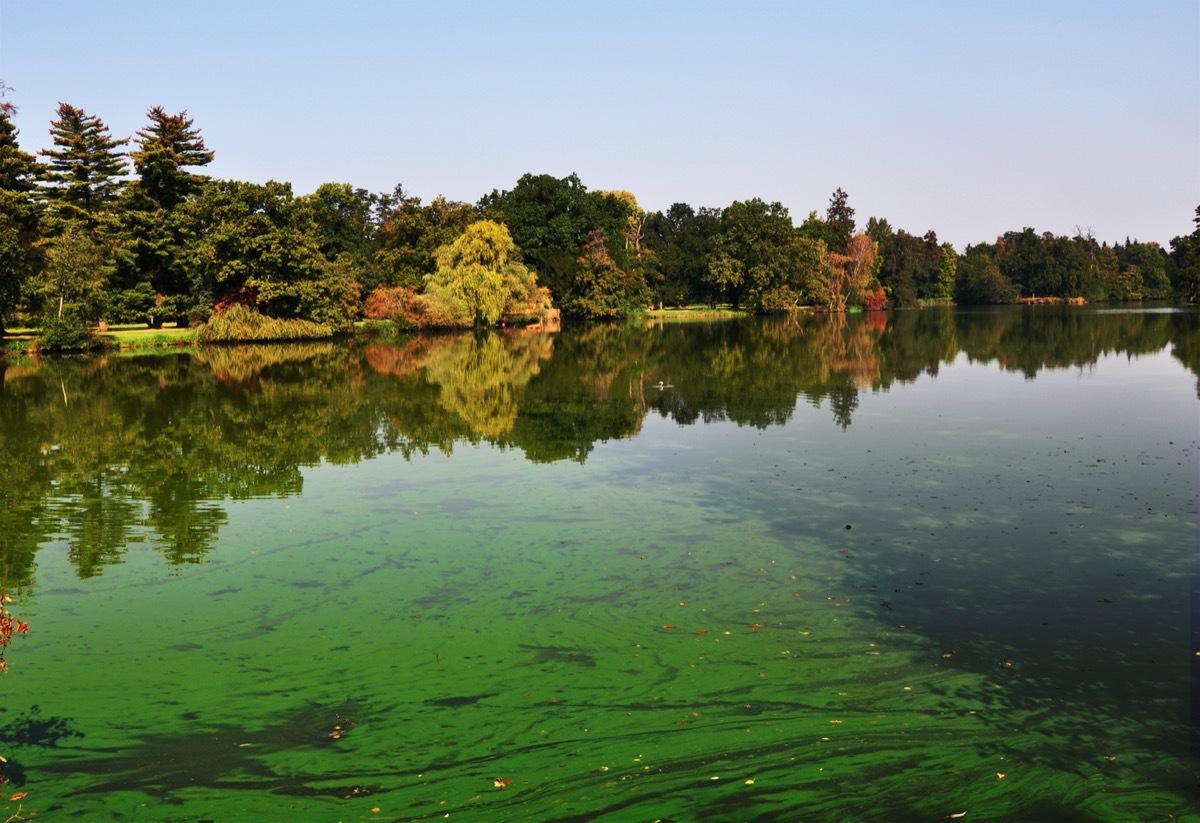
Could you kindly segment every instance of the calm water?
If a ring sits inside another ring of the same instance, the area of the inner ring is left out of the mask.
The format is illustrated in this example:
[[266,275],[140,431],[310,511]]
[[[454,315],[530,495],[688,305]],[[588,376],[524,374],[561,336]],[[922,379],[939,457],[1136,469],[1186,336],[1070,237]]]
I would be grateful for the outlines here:
[[1004,310],[571,329],[560,334],[425,338],[396,344],[279,346],[86,360],[0,361],[0,560],[13,611],[33,627],[9,648],[0,721],[5,793],[45,820],[936,820],[966,812],[966,820],[1168,820],[1199,816],[1194,621],[1197,606],[1200,314],[1185,311]]

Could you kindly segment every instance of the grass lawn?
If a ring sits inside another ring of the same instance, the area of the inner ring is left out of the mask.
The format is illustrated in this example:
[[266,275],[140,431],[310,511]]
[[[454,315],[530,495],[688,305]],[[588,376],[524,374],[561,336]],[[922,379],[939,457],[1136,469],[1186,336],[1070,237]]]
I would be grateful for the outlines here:
[[[168,326],[161,329],[155,329],[140,324],[124,326],[110,326],[108,331],[96,334],[109,348],[122,350],[188,347],[196,345],[196,331],[193,327],[179,329]],[[5,351],[12,353],[27,352],[38,334],[37,328],[7,329],[5,334],[0,340],[0,352]]]
[[702,304],[695,304],[682,307],[669,307],[661,309],[653,309],[646,312],[647,317],[657,320],[681,320],[727,318],[746,315],[743,310],[734,310],[727,304],[720,305],[715,308]]
[[175,328],[167,326],[160,329],[149,328],[140,326],[110,326],[108,332],[98,335],[119,349],[134,349],[180,347],[194,346],[196,342],[196,330],[192,328]]

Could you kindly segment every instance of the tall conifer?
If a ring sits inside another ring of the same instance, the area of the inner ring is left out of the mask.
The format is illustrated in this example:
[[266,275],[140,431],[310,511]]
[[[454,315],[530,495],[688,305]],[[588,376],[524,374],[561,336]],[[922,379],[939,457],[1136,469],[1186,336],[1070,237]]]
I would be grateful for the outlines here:
[[[41,250],[35,245],[40,229],[39,208],[32,194],[37,174],[37,165],[33,156],[21,150],[17,142],[18,131],[11,120],[16,108],[10,103],[0,99],[0,334],[4,332],[4,321],[19,301],[25,281],[37,270],[41,257]],[[0,81],[0,98],[7,88]]]
[[129,139],[114,139],[101,119],[69,104],[60,103],[55,120],[51,124],[50,132],[55,147],[38,153],[50,161],[43,174],[48,199],[55,203],[60,216],[68,219],[83,218],[94,227],[96,212],[116,197],[122,184],[121,178],[127,173],[127,162],[121,147],[129,143]]
[[137,148],[131,153],[143,192],[160,207],[170,210],[192,193],[204,177],[185,170],[188,167],[200,167],[212,162],[214,154],[206,148],[202,137],[185,111],[170,116],[160,105],[148,110],[149,125],[137,133]]

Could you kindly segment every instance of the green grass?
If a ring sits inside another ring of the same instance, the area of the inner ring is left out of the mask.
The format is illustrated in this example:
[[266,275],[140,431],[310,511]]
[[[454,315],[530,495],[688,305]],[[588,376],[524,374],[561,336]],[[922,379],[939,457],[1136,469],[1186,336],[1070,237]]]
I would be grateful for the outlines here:
[[[114,349],[148,349],[196,346],[196,330],[189,328],[179,329],[169,326],[160,329],[148,328],[143,324],[109,325],[107,332],[97,333],[96,337],[103,342],[106,347]],[[0,352],[5,352],[10,355],[28,353],[41,330],[35,328],[10,329],[0,340]]]
[[0,337],[0,354],[5,354],[9,356],[28,355],[34,341],[32,337],[22,336],[17,337],[10,335],[4,337]]
[[131,327],[110,327],[109,331],[98,336],[114,348],[125,349],[134,349],[188,347],[196,345],[196,330],[191,328],[168,328],[154,329],[141,326]]
[[746,315],[744,310],[735,310],[727,304],[719,305],[715,308],[702,304],[694,304],[683,307],[671,307],[647,311],[645,316],[658,320],[668,319],[675,320],[707,319],[736,317]]

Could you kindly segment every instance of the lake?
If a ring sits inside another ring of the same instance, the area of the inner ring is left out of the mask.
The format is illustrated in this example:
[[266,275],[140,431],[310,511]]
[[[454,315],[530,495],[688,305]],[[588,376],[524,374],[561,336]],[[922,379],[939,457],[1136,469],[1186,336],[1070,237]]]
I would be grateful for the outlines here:
[[1200,814],[1198,488],[1200,484],[1200,314],[1195,309],[1039,307],[574,327],[563,331],[230,348],[0,363],[0,562],[12,612],[32,626],[7,649],[0,726],[5,815],[36,810],[40,819],[173,820],[806,820],[1151,820]]

